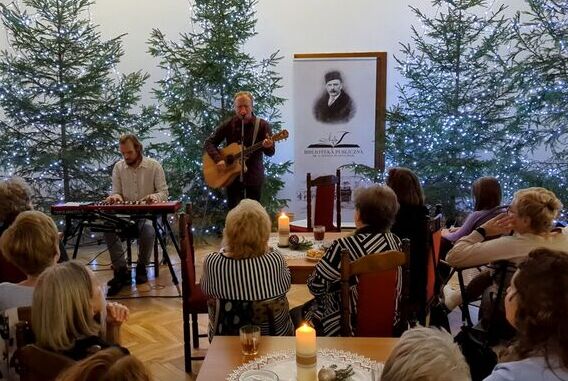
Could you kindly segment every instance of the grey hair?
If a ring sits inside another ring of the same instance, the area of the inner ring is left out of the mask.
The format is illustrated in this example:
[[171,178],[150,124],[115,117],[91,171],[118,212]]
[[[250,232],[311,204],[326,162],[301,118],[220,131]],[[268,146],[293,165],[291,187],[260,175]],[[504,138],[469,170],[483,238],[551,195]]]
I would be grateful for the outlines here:
[[31,202],[33,193],[31,187],[27,184],[23,178],[15,176],[4,181],[0,182],[0,222],[7,224],[11,223],[16,217],[20,213],[24,211],[29,210],[32,208]]
[[452,336],[446,331],[431,328],[420,327],[405,331],[391,353],[385,364],[381,379],[383,381],[451,381],[455,380],[466,381],[472,381],[469,368],[459,348],[454,342]]

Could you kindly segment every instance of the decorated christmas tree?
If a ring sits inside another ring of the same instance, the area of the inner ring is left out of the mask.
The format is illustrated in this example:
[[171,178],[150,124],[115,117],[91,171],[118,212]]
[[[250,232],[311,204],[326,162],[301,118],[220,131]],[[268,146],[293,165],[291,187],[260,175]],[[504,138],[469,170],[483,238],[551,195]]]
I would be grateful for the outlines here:
[[[225,196],[222,191],[208,188],[204,182],[202,174],[203,143],[219,123],[233,115],[233,95],[240,90],[250,91],[254,96],[254,113],[270,122],[273,134],[281,129],[279,108],[283,103],[283,99],[273,94],[280,86],[281,77],[273,70],[279,59],[276,52],[259,61],[242,50],[246,41],[255,35],[255,0],[196,0],[193,4],[192,31],[181,35],[179,42],[169,41],[160,30],[154,30],[149,42],[151,54],[159,58],[166,75],[159,83],[155,91],[166,127],[166,132],[172,136],[172,142],[159,146],[173,197],[192,203],[198,228],[206,232],[218,231],[227,211]],[[277,193],[284,185],[280,177],[290,168],[290,162],[276,163],[265,160],[266,176],[262,202],[272,216],[287,200],[277,199]]]
[[400,93],[397,104],[390,110],[387,134],[387,154],[388,164],[408,167],[415,171],[423,182],[430,202],[444,201],[451,212],[461,199],[469,197],[472,182],[480,176],[491,175],[498,177],[507,195],[523,185],[525,162],[522,158],[526,136],[522,135],[514,109],[514,90],[507,47],[512,36],[512,31],[503,6],[493,9],[483,0],[433,0],[436,16],[430,17],[417,8],[411,8],[422,26],[412,28],[412,44],[402,44],[401,55],[396,59],[405,81],[399,88]]
[[118,156],[118,137],[122,132],[131,131],[143,136],[148,128],[130,111],[137,104],[139,91],[147,76],[141,73],[119,74],[116,68],[123,53],[120,36],[104,41],[88,15],[90,0],[24,0],[20,6],[16,2],[5,5],[0,3],[0,15],[8,37],[9,48],[0,53],[0,104],[3,113],[0,124],[0,166],[3,173],[21,175],[39,191],[40,204],[47,205],[56,201],[99,199],[108,193],[110,182],[110,166]]
[[516,37],[516,45],[514,51],[517,83],[519,96],[517,100],[518,114],[524,121],[525,135],[533,137],[527,141],[535,149],[539,151],[539,160],[535,164],[541,173],[546,174],[544,185],[555,191],[567,203],[568,195],[566,176],[568,166],[568,2],[551,0],[526,0],[530,10],[516,15],[514,26]]

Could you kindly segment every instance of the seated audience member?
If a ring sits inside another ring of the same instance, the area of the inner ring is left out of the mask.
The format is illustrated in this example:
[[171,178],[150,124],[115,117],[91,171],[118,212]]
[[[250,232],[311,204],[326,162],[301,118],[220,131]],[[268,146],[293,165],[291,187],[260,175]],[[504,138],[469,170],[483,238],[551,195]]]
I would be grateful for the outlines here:
[[469,368],[459,348],[454,342],[453,337],[445,331],[431,328],[418,327],[404,332],[385,363],[380,381],[471,381]]
[[479,178],[472,184],[472,195],[474,202],[474,211],[468,215],[461,227],[451,229],[444,229],[442,232],[442,237],[451,242],[454,242],[463,237],[470,234],[473,230],[491,218],[493,218],[499,210],[497,207],[501,205],[501,186],[496,178],[487,176]]
[[[551,230],[553,221],[562,207],[561,203],[553,192],[540,187],[534,187],[517,191],[507,213],[503,213],[486,222],[470,234],[458,240],[447,256],[447,261],[452,267],[463,268],[482,265],[501,260],[505,260],[517,263],[523,261],[530,251],[539,247],[543,247],[555,250],[568,250],[568,231],[559,229]],[[513,234],[486,241],[486,237],[509,234],[513,230]]]
[[59,241],[57,229],[52,219],[39,211],[26,211],[19,214],[15,220],[0,238],[0,250],[3,256],[26,275],[26,279],[18,283],[10,283],[6,282],[0,283],[0,311],[16,307],[31,305],[34,288],[40,274],[48,267],[55,264],[59,257]]
[[150,381],[153,379],[149,371],[141,361],[119,348],[115,347],[104,349],[70,367],[59,376],[56,381]]
[[[209,253],[204,260],[201,287],[204,293],[213,299],[214,303],[210,303],[210,315],[209,334],[211,340],[214,335],[238,335],[238,330],[242,325],[255,324],[261,327],[262,334],[287,335],[293,334],[293,328],[289,313],[289,307],[286,295],[291,283],[291,276],[285,261],[280,252],[268,246],[271,224],[269,216],[263,207],[256,200],[244,199],[227,214],[223,237],[224,247],[218,252]],[[270,327],[268,314],[274,314],[275,327]]]
[[427,270],[429,230],[428,225],[429,218],[427,209],[424,204],[424,194],[418,178],[414,172],[407,168],[390,168],[386,184],[395,192],[400,207],[393,225],[390,231],[402,239],[410,238],[411,269],[411,286],[410,295],[411,301],[418,309],[419,321],[424,322],[425,315],[426,297]]
[[[498,261],[508,261],[515,265],[523,261],[531,250],[541,247],[556,250],[568,251],[568,228],[552,230],[553,221],[562,207],[561,203],[552,192],[543,188],[534,187],[517,191],[507,213],[503,213],[486,222],[469,235],[458,240],[448,254],[446,260],[452,267],[463,268],[483,265]],[[481,295],[492,283],[492,278],[488,272],[483,272],[471,281],[468,287],[468,297],[472,299]],[[498,306],[500,311],[493,320],[499,329],[494,330],[500,338],[507,338],[514,332],[504,317],[501,300]],[[482,307],[480,315],[485,316],[481,321],[482,325],[486,327],[491,309]],[[501,237],[486,241],[486,237],[497,236]],[[461,303],[461,296],[457,300],[457,304]]]
[[[474,182],[472,186],[472,197],[474,201],[474,211],[468,215],[462,226],[458,228],[448,229],[443,229],[440,253],[440,258],[446,258],[447,253],[452,247],[454,242],[463,237],[472,233],[472,231],[503,211],[499,207],[501,204],[501,188],[497,179],[493,177],[481,177]],[[476,283],[480,281],[485,283],[489,273],[479,276],[482,272],[477,268],[467,269],[463,274],[466,284],[468,293],[476,294]],[[443,290],[445,306],[451,311],[461,303],[461,296],[459,291],[452,289],[451,285],[446,285]],[[449,275],[450,269],[447,267],[441,266],[439,270],[443,278]],[[470,284],[471,279],[476,279]]]
[[[0,182],[0,237],[22,211],[33,210],[32,199],[33,192],[29,185],[20,177],[12,177],[4,181]],[[0,282],[7,282],[16,283],[25,279],[26,275],[10,263],[6,261],[4,257],[0,254]],[[68,260],[67,254],[61,241],[58,241],[59,247],[59,261],[64,261]]]
[[[28,184],[20,177],[13,177],[1,182],[0,183],[0,237],[13,221],[14,221],[18,214],[24,211],[32,209],[32,191]],[[27,278],[20,270],[9,262],[0,254],[0,282],[6,282],[17,283],[22,281]]]
[[[390,232],[390,228],[394,222],[399,207],[395,193],[387,186],[375,185],[370,187],[360,189],[355,195],[355,208],[354,217],[356,229],[353,235],[341,238],[333,242],[317,265],[307,281],[308,288],[315,298],[304,306],[306,320],[314,326],[320,335],[332,336],[340,334],[340,316],[341,310],[340,287],[340,275],[341,249],[349,249],[351,262],[369,254],[400,249],[401,241],[396,235]],[[351,288],[351,304],[356,316],[358,295],[355,282]]]
[[76,360],[80,360],[93,353],[98,349],[109,347],[108,343],[100,337],[101,331],[101,325],[95,319],[96,315],[101,314],[101,321],[106,323],[123,322],[127,320],[129,311],[126,307],[117,303],[105,303],[104,297],[92,271],[76,261],[70,261],[47,268],[39,277],[33,296],[32,311],[32,328],[35,335],[37,345],[45,349],[60,353]]
[[513,344],[507,349],[492,373],[484,381],[533,381],[537,380],[548,381],[568,380],[568,322],[566,315],[568,308],[568,253],[541,248],[532,251],[519,267],[512,280],[505,299],[506,318],[517,331],[517,335]]

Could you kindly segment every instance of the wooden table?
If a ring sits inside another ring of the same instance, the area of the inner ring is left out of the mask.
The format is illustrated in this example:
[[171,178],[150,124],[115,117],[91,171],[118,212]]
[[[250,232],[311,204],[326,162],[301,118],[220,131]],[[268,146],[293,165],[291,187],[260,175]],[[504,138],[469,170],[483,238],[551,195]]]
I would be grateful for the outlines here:
[[[298,220],[295,220],[290,222],[290,226],[294,226],[300,228],[307,228],[307,219],[302,219]],[[347,229],[352,230],[356,229],[355,222],[353,221],[342,221],[341,225],[341,229]],[[334,226],[337,226],[336,221],[334,221]]]
[[[207,352],[207,354],[198,374],[197,380],[209,381],[212,380],[218,381],[225,380],[232,371],[239,366],[260,356],[273,352],[283,350],[295,348],[295,337],[272,337],[262,336],[258,355],[254,356],[244,356],[241,352],[239,337],[233,336],[215,336]],[[328,348],[341,349],[362,355],[376,361],[384,362],[399,339],[391,338],[317,337],[318,348]]]
[[[278,249],[286,259],[287,264],[290,270],[292,279],[292,284],[306,284],[308,276],[312,273],[317,261],[307,260],[304,253],[302,257],[302,252],[294,251],[288,248],[278,248]],[[351,233],[347,232],[333,232],[331,233],[325,233],[325,241],[330,242]],[[313,241],[313,233],[292,233],[305,238]],[[278,237],[278,233],[271,233],[271,242],[277,242]]]

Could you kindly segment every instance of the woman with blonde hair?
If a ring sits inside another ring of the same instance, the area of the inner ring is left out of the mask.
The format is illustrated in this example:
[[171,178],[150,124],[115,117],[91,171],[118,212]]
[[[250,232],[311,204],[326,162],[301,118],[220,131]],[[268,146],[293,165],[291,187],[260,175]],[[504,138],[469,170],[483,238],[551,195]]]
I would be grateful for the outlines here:
[[101,324],[95,319],[96,315],[100,315],[101,322],[125,322],[128,317],[128,308],[117,303],[109,303],[105,305],[104,297],[93,273],[79,262],[72,261],[49,267],[40,275],[33,295],[32,312],[32,325],[36,340],[36,344],[42,348],[63,354],[75,360],[81,360],[98,349],[109,347],[108,343],[101,337]]
[[280,252],[267,245],[272,224],[266,211],[256,200],[244,199],[227,214],[223,238],[223,248],[218,252],[209,253],[204,261],[201,288],[214,302],[210,304],[209,315],[210,319],[209,330],[210,339],[216,334],[227,335],[238,334],[238,330],[242,325],[255,324],[260,326],[263,335],[289,335],[293,333],[293,328],[289,313],[289,307],[286,295],[291,283],[291,275],[284,259]]
[[[531,250],[541,247],[557,250],[568,250],[568,229],[562,229],[552,230],[554,220],[562,208],[562,204],[552,191],[538,187],[517,190],[507,213],[503,213],[484,223],[470,234],[457,241],[452,249],[448,253],[446,260],[452,267],[463,268],[478,266],[501,260],[505,260],[517,263],[522,262]],[[486,241],[486,237],[502,236],[499,238]]]
[[[562,208],[562,204],[552,191],[538,187],[534,187],[520,190],[516,192],[507,213],[503,213],[484,223],[470,234],[458,240],[448,254],[445,260],[454,268],[466,268],[478,266],[500,261],[506,261],[514,265],[522,263],[531,251],[538,248],[544,248],[555,250],[568,251],[568,228],[553,230],[553,222]],[[496,336],[489,339],[509,339],[515,333],[505,318],[503,310],[503,300],[495,301],[490,297],[493,289],[497,290],[499,285],[490,272],[483,272],[470,283],[467,291],[469,299],[474,299],[483,294],[482,306],[480,312],[482,326],[487,329],[491,326]],[[461,294],[458,298],[453,298],[453,305],[461,304]],[[485,238],[499,236],[499,238],[489,240]],[[497,313],[490,312],[497,307]]]
[[381,377],[381,381],[470,381],[471,377],[468,365],[458,346],[448,332],[434,328],[418,327],[404,332],[387,359]]
[[59,243],[58,232],[54,222],[50,217],[39,211],[26,211],[19,214],[15,220],[0,238],[0,251],[4,257],[26,275],[26,279],[18,283],[12,283],[6,282],[0,283],[0,311],[11,308],[31,305],[33,293],[38,277],[46,268],[55,264],[59,257]]

